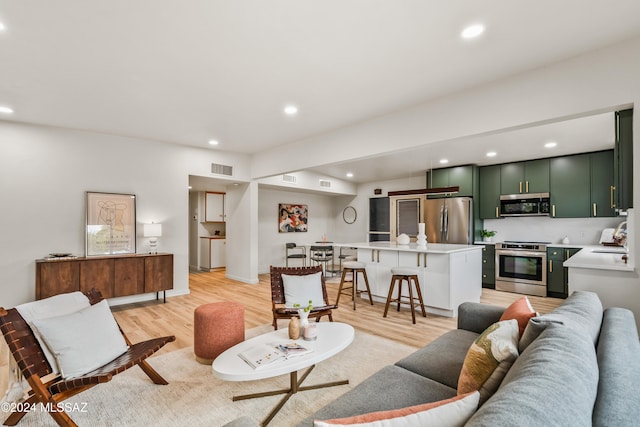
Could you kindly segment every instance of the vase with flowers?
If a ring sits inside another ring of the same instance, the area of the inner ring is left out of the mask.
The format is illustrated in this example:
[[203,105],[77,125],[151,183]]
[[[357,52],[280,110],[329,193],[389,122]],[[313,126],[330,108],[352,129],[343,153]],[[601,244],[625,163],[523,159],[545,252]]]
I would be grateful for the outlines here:
[[292,318],[289,324],[289,339],[297,339],[301,336],[303,336],[305,330],[308,325],[308,317],[312,308],[313,308],[312,301],[310,300],[308,305],[302,309],[299,304],[294,304],[294,308],[297,308],[298,316]]

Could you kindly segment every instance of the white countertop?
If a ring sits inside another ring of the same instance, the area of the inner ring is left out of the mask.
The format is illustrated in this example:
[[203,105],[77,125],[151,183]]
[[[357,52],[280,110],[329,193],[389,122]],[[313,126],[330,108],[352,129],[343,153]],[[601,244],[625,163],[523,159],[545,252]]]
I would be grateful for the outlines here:
[[629,271],[635,271],[634,266],[626,263],[622,260],[622,256],[625,252],[624,248],[618,247],[608,247],[600,245],[589,245],[583,247],[580,251],[563,263],[563,267],[606,270]]
[[359,242],[357,243],[337,243],[333,246],[342,247],[349,247],[361,249],[370,249],[387,250],[403,252],[434,253],[447,254],[475,250],[482,250],[481,246],[475,245],[451,244],[427,243],[427,246],[417,246],[415,242],[408,245],[400,245],[393,242]]

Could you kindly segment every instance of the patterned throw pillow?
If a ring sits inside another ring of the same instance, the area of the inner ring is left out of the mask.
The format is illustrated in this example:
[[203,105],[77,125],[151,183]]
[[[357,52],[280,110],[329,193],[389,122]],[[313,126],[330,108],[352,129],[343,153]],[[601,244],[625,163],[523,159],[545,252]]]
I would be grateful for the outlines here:
[[537,312],[532,307],[527,297],[523,296],[509,306],[504,312],[500,319],[501,321],[504,320],[515,319],[518,321],[519,331],[519,336],[522,336],[529,320],[537,315]]
[[476,390],[480,391],[480,402],[483,403],[496,391],[512,364],[518,356],[518,345],[519,337],[518,322],[514,319],[496,322],[487,328],[470,347],[464,361],[458,384],[458,394],[464,394]]

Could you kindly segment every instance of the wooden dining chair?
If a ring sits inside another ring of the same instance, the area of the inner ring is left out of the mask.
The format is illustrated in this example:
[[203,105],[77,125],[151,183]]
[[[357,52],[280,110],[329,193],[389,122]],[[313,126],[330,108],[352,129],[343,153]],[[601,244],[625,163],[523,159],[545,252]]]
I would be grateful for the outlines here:
[[[31,388],[25,401],[17,407],[24,409],[15,411],[5,420],[4,425],[16,425],[26,414],[28,409],[40,403],[60,426],[77,426],[59,403],[98,384],[110,381],[114,375],[118,374],[133,366],[139,366],[155,384],[165,385],[169,383],[153,369],[145,360],[166,344],[175,340],[175,336],[167,336],[132,344],[122,331],[128,350],[117,358],[99,368],[80,377],[63,379],[60,374],[54,373],[29,325],[15,307],[8,310],[0,307],[0,329],[21,372]],[[101,301],[102,297],[99,291],[93,289],[86,294],[92,305]]]
[[[280,319],[290,319],[299,315],[297,309],[285,307],[285,295],[282,274],[291,275],[308,275],[324,271],[321,265],[306,267],[270,267],[270,275],[272,299],[273,325],[276,330],[278,329],[277,321]],[[329,303],[325,282],[324,274],[321,275],[322,291],[324,299],[323,305],[314,307],[309,314],[309,318],[315,318],[318,322],[322,316],[328,316],[329,320],[333,322],[332,310],[337,308],[337,305]]]

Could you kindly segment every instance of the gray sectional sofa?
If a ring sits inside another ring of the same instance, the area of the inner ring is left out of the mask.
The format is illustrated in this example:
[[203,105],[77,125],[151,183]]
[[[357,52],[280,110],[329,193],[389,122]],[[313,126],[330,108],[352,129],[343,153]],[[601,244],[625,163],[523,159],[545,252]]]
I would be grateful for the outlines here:
[[[528,343],[503,380],[499,388],[476,412],[467,422],[467,426],[630,426],[640,424],[640,344],[633,314],[628,310],[620,308],[609,308],[603,311],[598,295],[590,292],[575,292],[552,312],[532,319],[521,341],[521,345]],[[500,318],[504,308],[474,303],[463,303],[459,309],[458,328],[445,334],[426,346],[394,364],[385,367],[354,388],[300,422],[297,426],[313,426],[313,419],[329,419],[398,408],[446,399],[456,395],[458,378],[468,349],[481,332]]]

